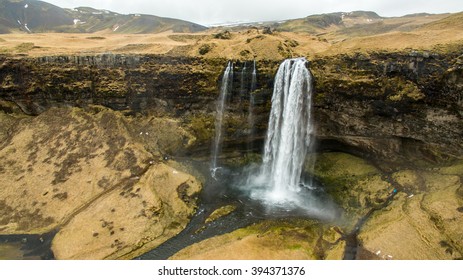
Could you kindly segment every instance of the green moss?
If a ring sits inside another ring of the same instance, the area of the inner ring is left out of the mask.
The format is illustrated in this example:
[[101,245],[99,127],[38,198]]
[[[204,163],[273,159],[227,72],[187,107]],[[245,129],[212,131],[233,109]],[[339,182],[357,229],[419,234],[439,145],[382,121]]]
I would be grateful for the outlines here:
[[438,172],[442,174],[453,175],[463,176],[463,161],[459,161],[449,166],[440,168],[438,171]]
[[[314,172],[315,176],[323,178],[338,177],[344,177],[348,178],[365,176],[379,174],[379,170],[364,160],[349,154],[343,153],[324,153],[316,156],[316,160]],[[311,172],[310,169],[306,171]]]
[[313,174],[325,187],[326,192],[344,209],[346,216],[353,223],[345,224],[350,227],[363,215],[372,207],[376,207],[384,202],[394,187],[382,178],[382,173],[376,168],[364,160],[349,154],[341,153],[326,153],[318,155],[313,170],[306,168],[307,172]]
[[389,79],[386,81],[385,90],[387,97],[390,101],[401,101],[405,99],[415,101],[422,100],[425,96],[413,82],[396,77],[396,78]]
[[227,161],[227,165],[231,166],[232,167],[240,167],[248,165],[252,163],[261,163],[262,161],[262,155],[259,153],[248,153],[242,156],[229,158]]
[[224,216],[228,215],[234,211],[236,210],[236,205],[227,205],[215,210],[205,221],[206,224],[214,221]]
[[212,139],[214,131],[214,119],[213,115],[201,114],[196,114],[186,119],[186,126],[190,131],[197,139],[199,143],[204,143]]
[[411,190],[415,190],[420,184],[424,183],[418,172],[414,170],[403,170],[398,172],[397,172],[392,175],[393,179],[406,189]]

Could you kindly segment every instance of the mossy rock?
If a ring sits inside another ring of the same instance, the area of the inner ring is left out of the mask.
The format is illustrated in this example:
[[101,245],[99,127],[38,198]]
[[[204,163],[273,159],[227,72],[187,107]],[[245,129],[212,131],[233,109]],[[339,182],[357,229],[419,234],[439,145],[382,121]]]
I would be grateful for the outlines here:
[[350,228],[364,215],[372,208],[376,207],[385,202],[390,193],[394,188],[391,183],[384,180],[381,172],[375,167],[364,160],[349,154],[341,153],[325,153],[317,155],[313,171],[305,170],[314,175],[325,187],[326,192],[345,210],[345,227]]
[[402,78],[390,78],[385,83],[385,93],[390,101],[396,102],[404,100],[418,101],[424,99],[425,96],[420,90],[415,83],[409,81]]
[[324,259],[328,257],[331,259],[340,259],[344,250],[343,242],[335,242],[341,237],[334,230],[312,220],[296,219],[287,219],[283,220],[269,220],[226,234],[214,237],[195,244],[182,250],[171,258],[174,259],[287,259]]
[[228,205],[221,207],[212,212],[210,216],[205,220],[205,224],[210,223],[220,218],[228,215],[234,211],[236,210],[236,205]]
[[457,161],[451,165],[444,167],[441,168],[437,171],[442,174],[454,175],[463,176],[463,161]]
[[[328,185],[345,185],[346,183],[355,182],[364,177],[374,175],[380,174],[379,170],[364,160],[349,154],[343,153],[325,153],[321,154],[317,154],[313,171],[305,169],[309,173],[320,179],[324,183]],[[306,164],[306,168],[310,168],[310,166]]]
[[190,131],[196,138],[199,143],[203,143],[207,142],[211,140],[214,134],[214,128],[215,130],[214,124],[215,120],[213,115],[203,114],[196,114],[187,118],[186,122],[186,126]]

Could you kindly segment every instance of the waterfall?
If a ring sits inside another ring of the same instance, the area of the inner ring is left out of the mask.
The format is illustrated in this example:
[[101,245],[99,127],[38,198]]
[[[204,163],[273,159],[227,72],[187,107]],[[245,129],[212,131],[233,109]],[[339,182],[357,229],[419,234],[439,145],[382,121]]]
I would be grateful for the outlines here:
[[[302,171],[308,148],[313,140],[311,136],[313,128],[311,120],[312,76],[306,66],[307,60],[304,58],[286,59],[280,66],[275,77],[274,88],[272,99],[272,104],[266,138],[262,164],[259,175],[254,180],[253,184],[267,187],[264,196],[268,199],[277,203],[286,201],[300,190],[301,177]],[[256,195],[264,195],[260,193]]]
[[211,169],[214,175],[217,168],[217,158],[221,150],[223,129],[222,129],[225,110],[226,108],[225,103],[232,90],[233,76],[233,63],[229,61],[226,69],[225,69],[222,80],[221,85],[219,97],[217,104],[216,111],[215,130],[215,134],[214,141],[212,146],[212,150]]
[[240,87],[239,101],[238,99],[239,104],[241,103],[242,99],[242,97],[246,95],[247,91],[246,82],[246,72],[247,70],[246,63],[245,61],[241,72]]
[[255,122],[254,117],[254,106],[255,102],[254,97],[254,92],[256,88],[257,82],[256,62],[254,59],[253,65],[253,69],[252,73],[251,84],[249,94],[248,116],[248,125],[249,129],[248,144],[248,151],[252,151],[253,149],[253,145],[252,143],[254,139],[254,126]]

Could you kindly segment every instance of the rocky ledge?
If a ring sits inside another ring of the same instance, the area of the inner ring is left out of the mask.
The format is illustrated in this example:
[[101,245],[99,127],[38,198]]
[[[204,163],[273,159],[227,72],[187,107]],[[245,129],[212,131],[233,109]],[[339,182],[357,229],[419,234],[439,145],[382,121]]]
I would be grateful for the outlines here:
[[[393,161],[399,160],[422,159],[437,161],[461,156],[462,111],[463,61],[460,48],[453,50],[430,52],[405,51],[393,53],[381,53],[355,54],[313,58],[310,64],[315,80],[314,116],[317,127],[316,134],[322,147],[336,147],[346,151],[370,155]],[[86,106],[92,104],[101,105],[130,114],[138,113],[174,117],[181,120],[197,138],[197,148],[209,143],[213,132],[213,118],[221,75],[227,60],[216,58],[174,57],[154,55],[125,55],[103,54],[92,56],[63,56],[15,59],[0,56],[0,98],[14,102],[27,114],[37,115],[54,106]],[[249,140],[249,126],[247,120],[251,61],[235,61],[234,89],[229,106],[225,149],[229,146],[235,150]],[[257,61],[257,88],[253,93],[255,101],[254,111],[256,118],[255,141],[261,141],[265,133],[275,72],[280,61]],[[246,62],[248,66],[246,73],[242,73]]]

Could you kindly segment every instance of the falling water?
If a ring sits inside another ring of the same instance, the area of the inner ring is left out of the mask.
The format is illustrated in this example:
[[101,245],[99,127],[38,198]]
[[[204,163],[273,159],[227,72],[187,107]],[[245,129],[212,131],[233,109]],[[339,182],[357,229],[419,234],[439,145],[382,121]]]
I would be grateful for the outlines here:
[[222,140],[222,136],[223,132],[222,129],[223,121],[225,110],[225,104],[226,100],[230,93],[232,88],[231,86],[233,81],[233,63],[229,61],[226,69],[225,69],[221,85],[220,93],[216,109],[215,132],[214,142],[212,148],[211,171],[212,169],[213,175],[217,169],[217,158],[221,150]]
[[246,72],[247,70],[246,63],[245,61],[241,72],[240,87],[239,103],[241,103],[242,99],[242,97],[246,95],[247,91],[246,82]]
[[256,63],[254,59],[251,83],[249,94],[248,116],[249,135],[248,138],[248,150],[251,151],[253,150],[254,130],[254,126],[255,122],[254,117],[254,106],[255,102],[254,97],[254,92],[256,88],[257,80]]
[[275,78],[275,84],[272,99],[272,105],[264,152],[262,173],[270,178],[270,187],[276,195],[289,191],[295,191],[299,188],[299,184],[303,166],[308,147],[311,141],[311,133],[313,129],[311,121],[311,109],[312,77],[306,66],[307,61],[303,58],[285,60],[279,68]]
[[262,165],[258,175],[250,176],[250,185],[257,188],[253,197],[258,197],[276,204],[282,204],[299,201],[297,193],[301,190],[301,175],[308,148],[312,140],[311,134],[313,129],[311,119],[312,76],[306,66],[307,60],[303,58],[285,60],[280,66],[276,75],[272,100],[272,105],[267,132]]

